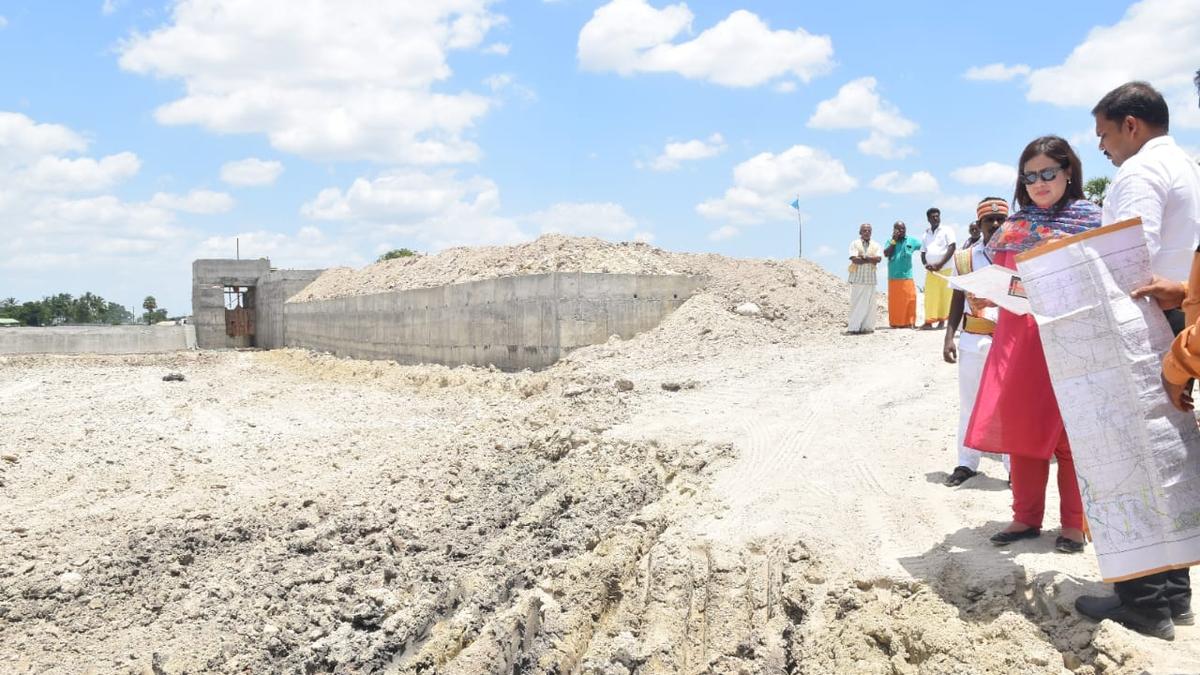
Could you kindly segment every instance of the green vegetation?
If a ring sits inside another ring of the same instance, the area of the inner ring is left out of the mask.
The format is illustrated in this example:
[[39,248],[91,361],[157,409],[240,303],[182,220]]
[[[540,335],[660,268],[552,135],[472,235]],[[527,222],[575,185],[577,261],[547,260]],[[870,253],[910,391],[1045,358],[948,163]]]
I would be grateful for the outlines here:
[[156,299],[152,296],[146,296],[143,302],[143,307],[146,311],[141,318],[146,324],[150,325],[167,319],[167,310],[158,308]]
[[399,258],[415,257],[420,255],[419,253],[407,248],[402,248],[398,249],[394,249],[383,254],[378,257],[377,262]]
[[1112,180],[1107,177],[1097,177],[1086,181],[1083,190],[1087,199],[1100,206],[1102,206],[1108,187]]
[[77,298],[65,293],[45,297],[39,301],[30,301],[22,303],[11,297],[0,300],[0,317],[15,319],[28,326],[47,326],[61,324],[114,324],[130,323],[134,321],[134,315],[125,307],[88,292]]

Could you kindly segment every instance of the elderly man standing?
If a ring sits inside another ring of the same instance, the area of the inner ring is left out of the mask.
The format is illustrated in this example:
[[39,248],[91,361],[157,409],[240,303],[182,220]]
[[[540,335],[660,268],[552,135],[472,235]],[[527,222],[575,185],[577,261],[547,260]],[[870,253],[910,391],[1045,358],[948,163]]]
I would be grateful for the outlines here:
[[[1191,261],[1200,235],[1200,169],[1169,135],[1169,109],[1161,94],[1145,82],[1129,82],[1106,94],[1092,111],[1101,151],[1119,168],[1104,201],[1103,222],[1112,223],[1139,215],[1150,256],[1151,284],[1135,291],[1134,297],[1155,297],[1176,334],[1183,330],[1186,319],[1196,320],[1195,299],[1189,293],[1186,304],[1184,279],[1198,272]],[[1115,596],[1081,596],[1075,602],[1078,612],[1096,620],[1109,619],[1142,633],[1169,640],[1174,638],[1174,624],[1190,625],[1196,622],[1191,607],[1190,575],[1187,566],[1115,582]],[[1192,374],[1178,367],[1178,347],[1173,348],[1164,369],[1165,390],[1175,405],[1182,407]],[[1191,316],[1187,317],[1180,310],[1181,303]]]
[[906,223],[898,221],[894,224],[892,237],[884,250],[884,254],[888,259],[888,302],[889,324],[891,328],[916,328],[916,301],[917,297],[912,268],[912,255],[920,249],[921,241],[907,235]]
[[850,308],[848,322],[848,333],[853,334],[873,333],[876,319],[875,297],[876,289],[876,267],[882,259],[882,249],[879,244],[871,240],[872,228],[871,224],[863,223],[859,229],[859,238],[854,240],[849,246],[849,257],[850,263],[848,280],[851,286]]
[[944,269],[953,257],[956,247],[955,232],[948,226],[942,226],[940,220],[940,210],[934,207],[927,210],[927,217],[930,227],[925,231],[921,247],[921,260],[926,270],[924,295],[925,321],[922,329],[941,328],[943,323],[948,318],[952,294],[946,279],[946,273]]

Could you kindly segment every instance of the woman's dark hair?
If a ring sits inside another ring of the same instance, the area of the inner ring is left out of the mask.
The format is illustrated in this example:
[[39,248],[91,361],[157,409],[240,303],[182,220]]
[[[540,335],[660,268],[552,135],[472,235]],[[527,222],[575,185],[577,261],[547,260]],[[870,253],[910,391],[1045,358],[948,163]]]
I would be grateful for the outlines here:
[[1022,208],[1026,208],[1033,202],[1021,177],[1026,162],[1035,157],[1043,154],[1054,160],[1067,172],[1068,182],[1063,196],[1052,208],[1058,209],[1073,201],[1084,199],[1081,161],[1066,140],[1057,136],[1044,136],[1036,139],[1028,144],[1020,156],[1017,167],[1018,174],[1014,196],[1014,201]]

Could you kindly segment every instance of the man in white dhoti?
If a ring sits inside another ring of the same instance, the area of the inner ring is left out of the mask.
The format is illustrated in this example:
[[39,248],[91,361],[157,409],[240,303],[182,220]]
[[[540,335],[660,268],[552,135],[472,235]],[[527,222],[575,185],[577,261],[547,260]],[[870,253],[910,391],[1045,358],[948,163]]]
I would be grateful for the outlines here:
[[853,334],[873,333],[876,317],[876,266],[881,262],[883,250],[879,244],[871,240],[872,226],[865,223],[860,226],[859,233],[860,237],[852,242],[849,249],[849,281],[851,288],[850,307],[848,323],[848,333]]
[[[998,309],[988,301],[954,289],[951,303],[943,348],[944,361],[959,364],[960,421],[957,439],[957,465],[944,482],[947,487],[957,487],[976,475],[983,453],[964,444],[964,439],[979,387],[987,355],[998,316]],[[954,253],[951,265],[956,276],[968,274],[992,264],[985,248],[993,233],[1007,218],[1009,211],[1008,203],[1000,197],[987,197],[977,205],[979,240],[977,244]],[[1009,454],[1001,455],[1006,470],[1009,464]],[[961,324],[962,330],[956,347],[954,338]]]

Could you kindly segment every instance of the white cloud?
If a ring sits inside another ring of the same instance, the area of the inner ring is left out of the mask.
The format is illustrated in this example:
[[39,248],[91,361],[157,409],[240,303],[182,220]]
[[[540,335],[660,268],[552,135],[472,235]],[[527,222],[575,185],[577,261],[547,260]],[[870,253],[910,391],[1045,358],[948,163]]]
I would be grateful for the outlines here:
[[504,56],[510,54],[510,45],[503,43],[493,43],[483,48],[481,51],[485,54]]
[[741,232],[735,227],[727,225],[718,228],[712,231],[708,235],[708,239],[712,241],[723,241],[738,236]]
[[939,188],[938,182],[934,176],[925,171],[918,171],[906,177],[898,171],[890,171],[876,177],[870,182],[871,188],[895,194],[934,194],[938,192]]
[[538,227],[542,233],[558,233],[582,236],[595,236],[613,239],[625,237],[637,227],[637,222],[619,204],[610,203],[557,203],[544,210],[533,213],[524,218]]
[[518,82],[514,75],[507,73],[497,73],[489,76],[482,81],[493,93],[498,94],[510,92],[520,99],[527,101],[533,101],[537,99],[536,93],[530,88]]
[[951,177],[963,184],[1002,187],[1011,188],[1015,183],[1017,173],[1014,166],[993,161],[989,161],[983,164],[958,168],[951,172]]
[[223,213],[231,210],[234,204],[233,198],[226,193],[198,189],[191,191],[185,195],[179,195],[159,192],[154,195],[150,201],[150,205],[169,210],[197,214],[212,214]]
[[836,253],[835,249],[827,245],[821,244],[823,245],[818,246],[816,253],[817,257],[830,257]]
[[700,160],[714,157],[724,152],[727,146],[721,134],[715,133],[706,139],[699,139],[682,142],[667,142],[662,153],[645,165],[656,171],[673,171],[679,169],[683,162]]
[[350,227],[362,227],[370,236],[400,240],[434,250],[451,246],[477,244],[508,244],[529,239],[514,220],[498,215],[500,204],[499,189],[491,180],[481,177],[461,179],[452,171],[428,173],[412,170],[397,170],[384,173],[375,178],[358,178],[347,188],[326,188],[300,209],[303,216],[318,220],[345,222]]
[[156,109],[156,120],[167,125],[195,124],[217,133],[263,133],[274,148],[311,158],[423,163],[469,162],[479,158],[479,148],[465,136],[490,106],[487,97],[469,92],[439,93],[433,88],[452,74],[447,61],[449,51],[478,48],[491,28],[504,20],[488,10],[489,0],[456,0],[452,2],[380,2],[352,0],[336,3],[295,3],[284,0],[182,0],[172,5],[170,22],[148,33],[135,33],[119,45],[121,67],[128,71],[184,82],[185,95]]
[[7,18],[1,15],[0,16],[0,29],[3,29],[7,27],[8,23],[8,22]]
[[1115,25],[1094,27],[1062,64],[1034,70],[1029,76],[1028,100],[1064,106],[1092,106],[1112,88],[1130,80],[1147,80],[1161,90],[1171,106],[1173,126],[1200,127],[1200,119],[1192,79],[1200,59],[1200,4],[1192,0],[1144,0],[1131,6]]
[[915,150],[910,146],[898,144],[896,139],[873,130],[866,139],[859,142],[856,146],[862,154],[889,159],[899,159],[912,154]]
[[106,15],[110,15],[114,13],[118,8],[118,4],[117,0],[104,0],[102,4],[101,10],[102,14]]
[[650,244],[655,240],[655,236],[652,232],[642,231],[634,234],[632,239],[636,242]]
[[14,176],[14,182],[17,187],[27,190],[61,192],[87,192],[107,189],[138,173],[141,161],[132,152],[123,152],[107,156],[98,161],[90,157],[68,158],[50,155],[44,156]]
[[372,260],[363,255],[354,241],[350,239],[328,236],[319,228],[312,226],[304,226],[294,233],[261,230],[243,231],[226,236],[211,236],[201,241],[191,253],[191,258],[230,257],[236,251],[240,251],[243,258],[268,257],[285,263],[288,267],[303,268],[323,268],[341,265],[364,265]]
[[25,162],[49,154],[58,154],[66,152],[79,152],[85,150],[88,144],[82,136],[68,128],[57,124],[37,123],[25,115],[18,113],[0,111],[0,162],[10,165]]
[[1006,81],[1029,75],[1032,69],[1026,64],[1018,64],[1009,66],[1002,63],[995,63],[984,66],[970,67],[963,75],[966,80],[983,81]]
[[780,154],[762,153],[738,165],[734,170],[734,185],[728,189],[722,198],[704,201],[696,207],[698,213],[707,218],[742,224],[752,224],[774,219],[790,218],[790,202],[798,195],[802,197],[845,193],[857,187],[857,181],[848,174],[843,164],[823,151],[802,145],[796,145]]
[[578,36],[577,55],[582,68],[591,71],[612,71],[624,75],[640,73],[674,73],[690,79],[703,80],[728,87],[752,87],[782,78],[793,77],[805,82],[832,69],[832,43],[829,37],[812,35],[803,29],[773,30],[755,14],[739,9],[687,42],[672,42],[682,33],[691,33],[693,14],[683,2],[657,10],[644,0],[614,0],[597,9]]
[[220,179],[227,184],[244,187],[249,186],[261,186],[273,184],[285,169],[280,161],[266,160],[251,157],[240,160],[228,162],[222,165],[220,169]]
[[881,98],[876,91],[877,82],[874,77],[864,77],[852,81],[842,86],[833,98],[820,102],[807,124],[811,128],[828,130],[847,129],[866,129],[870,131],[868,138],[858,144],[859,150],[865,154],[889,158],[902,157],[912,152],[911,148],[896,145],[896,139],[905,138],[912,135],[918,128],[916,124],[902,115],[896,106]]

